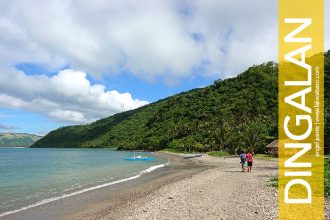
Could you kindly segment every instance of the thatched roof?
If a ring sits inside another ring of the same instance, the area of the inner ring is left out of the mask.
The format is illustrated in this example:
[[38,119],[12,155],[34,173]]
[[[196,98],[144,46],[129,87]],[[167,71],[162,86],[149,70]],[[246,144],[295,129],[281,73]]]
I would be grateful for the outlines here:
[[278,139],[275,140],[266,146],[266,148],[278,148]]

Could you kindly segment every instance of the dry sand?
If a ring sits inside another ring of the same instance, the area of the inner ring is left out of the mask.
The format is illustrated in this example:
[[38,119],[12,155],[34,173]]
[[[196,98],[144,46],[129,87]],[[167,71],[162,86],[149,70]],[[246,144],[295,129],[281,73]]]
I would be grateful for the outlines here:
[[128,205],[122,207],[119,209],[99,219],[203,219],[277,219],[277,190],[269,186],[269,179],[277,175],[277,162],[273,161],[255,160],[253,169],[251,173],[242,173],[240,170],[239,158],[217,158],[206,155],[199,158],[189,159],[198,164],[202,164],[215,167],[203,171],[199,173],[170,184],[165,185],[147,196],[136,200]]

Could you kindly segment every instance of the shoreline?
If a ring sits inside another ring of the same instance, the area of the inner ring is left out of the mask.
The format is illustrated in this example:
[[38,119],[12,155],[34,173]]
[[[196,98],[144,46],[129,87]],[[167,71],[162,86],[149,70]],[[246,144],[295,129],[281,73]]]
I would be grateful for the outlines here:
[[[42,219],[81,220],[136,219],[236,219],[240,218],[249,219],[277,219],[278,215],[277,189],[270,186],[270,179],[277,176],[277,161],[272,161],[255,158],[252,173],[242,173],[240,169],[239,158],[235,157],[214,157],[207,155],[185,159],[183,154],[164,152],[156,152],[157,156],[167,158],[169,165],[160,168],[153,172],[143,174],[139,178],[94,190],[66,198],[0,218],[0,220],[4,219],[17,220],[24,219],[28,220]],[[325,204],[326,220],[330,216],[329,207],[330,200],[326,197]]]
[[165,166],[168,164],[161,164],[153,166],[152,166],[140,172],[139,174],[122,179],[107,183],[86,188],[81,190],[58,196],[45,199],[29,205],[13,210],[8,211],[1,213],[0,214],[0,218],[8,215],[16,213],[46,204],[52,202],[81,194],[87,192],[99,189],[105,187],[111,186],[116,184],[121,183],[139,178],[140,177],[144,174],[152,172],[157,169]]
[[[128,201],[129,198],[143,196],[161,186],[192,174],[202,169],[207,169],[203,166],[197,165],[187,160],[176,154],[160,152],[156,152],[156,156],[167,158],[169,164],[161,167],[154,171],[147,169],[136,177],[135,176],[127,178],[128,181],[118,181],[115,183],[108,183],[108,185],[100,187],[91,187],[92,189],[66,196],[62,198],[55,198],[55,200],[45,202],[44,204],[35,205],[31,207],[0,217],[0,219],[71,219],[76,218],[73,216],[86,215],[80,211],[85,210],[89,210],[95,213],[97,209],[99,213],[110,207],[115,207]],[[145,188],[146,184],[149,187]],[[98,208],[95,208],[96,203]]]

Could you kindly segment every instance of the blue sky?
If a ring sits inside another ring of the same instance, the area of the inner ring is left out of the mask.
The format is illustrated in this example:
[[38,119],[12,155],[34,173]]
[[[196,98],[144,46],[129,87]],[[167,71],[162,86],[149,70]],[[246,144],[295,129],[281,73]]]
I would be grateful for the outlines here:
[[[197,88],[203,87],[211,84],[217,79],[218,79],[216,75],[212,75],[207,77],[199,75],[201,70],[192,70],[193,75],[184,80],[179,80],[173,85],[169,85],[159,80],[153,81],[151,82],[143,80],[135,76],[129,72],[121,72],[118,74],[103,77],[100,79],[96,79],[88,75],[87,78],[92,84],[102,84],[109,88],[119,91],[121,94],[126,92],[134,94],[134,97],[151,102],[185,91],[192,89]],[[70,68],[71,67],[67,65],[55,70],[50,70],[40,65],[29,63],[20,63],[15,66],[16,69],[22,71],[27,75],[44,75],[51,76],[56,75],[58,71]]]
[[[100,79],[96,79],[91,76],[86,77],[90,82],[92,84],[101,84],[108,88],[116,90],[120,93],[131,93],[134,97],[151,102],[185,91],[195,88],[203,87],[212,84],[216,77],[203,77],[198,74],[200,70],[195,70],[196,74],[188,79],[179,81],[174,85],[169,85],[159,80],[151,82],[143,80],[128,72],[123,72],[119,74],[103,77]],[[0,119],[2,127],[0,127],[0,131],[24,133],[31,133],[41,135],[45,135],[50,131],[62,126],[70,125],[75,123],[55,121],[43,114],[33,112],[18,108],[0,108]],[[68,65],[55,70],[50,70],[42,66],[29,63],[20,63],[15,66],[16,69],[24,72],[28,76],[36,76],[45,75],[50,77],[56,75],[61,70],[70,68]]]
[[31,133],[41,135],[43,135],[63,125],[62,123],[57,123],[51,120],[44,115],[26,111],[18,109],[10,109],[0,108],[0,116],[1,124],[10,125],[9,129],[3,129],[3,131],[15,132],[22,133]]
[[[65,0],[51,1],[19,0],[17,1],[0,1],[0,132],[19,132],[44,134],[61,126],[77,124],[85,124],[116,113],[136,108],[180,92],[212,84],[214,80],[236,76],[250,66],[277,59],[277,1],[253,0],[249,1],[241,0],[232,1],[222,0],[160,0],[124,1],[109,0],[87,1]],[[325,48],[330,48],[329,26],[326,22],[325,39]],[[327,10],[325,22],[330,20]]]

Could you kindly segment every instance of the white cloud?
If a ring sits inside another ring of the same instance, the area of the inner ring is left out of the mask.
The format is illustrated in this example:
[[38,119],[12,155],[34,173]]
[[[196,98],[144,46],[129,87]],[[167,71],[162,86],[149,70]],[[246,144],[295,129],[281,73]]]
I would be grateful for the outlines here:
[[[0,58],[5,63],[35,62],[51,67],[57,67],[68,64],[75,69],[80,69],[98,76],[109,73],[116,73],[123,69],[128,70],[139,77],[148,80],[153,80],[160,76],[166,80],[184,78],[190,75],[194,67],[204,64],[207,74],[218,72],[233,74],[254,63],[276,58],[276,2],[259,0],[234,2],[209,0],[205,1],[177,1],[160,0],[155,2],[151,0],[137,1],[124,0],[119,2],[114,0],[94,1],[54,0],[55,1],[16,0],[0,2],[0,25],[1,37]],[[192,38],[194,34],[201,34],[203,40],[196,41]]]
[[[152,80],[160,78],[170,81],[180,78],[185,79],[193,73],[192,68],[202,66],[206,75],[217,73],[220,78],[231,76],[238,73],[253,64],[277,59],[277,1],[253,0],[249,1],[239,0],[230,1],[224,0],[148,0],[138,1],[124,0],[120,1],[112,0],[100,0],[96,1],[80,0],[54,0],[48,1],[26,0],[13,0],[11,1],[0,1],[0,34],[0,64],[7,65],[23,62],[33,62],[53,68],[57,68],[68,64],[74,69],[79,69],[97,76],[110,73],[114,74],[126,69],[144,80]],[[326,24],[326,48],[330,47],[329,25]],[[326,1],[326,22],[329,20],[328,1]],[[192,36],[200,36],[199,40],[194,40]]]
[[[146,103],[132,98],[129,93],[121,94],[116,91],[107,91],[103,85],[91,85],[86,78],[86,73],[96,77],[123,72],[129,72],[142,79],[149,81],[160,79],[169,84],[177,85],[178,79],[185,80],[196,74],[210,75],[215,78],[226,78],[237,74],[249,66],[271,60],[277,60],[277,1],[253,0],[249,1],[243,0],[143,0],[139,1],[125,0],[100,0],[96,1],[82,0],[51,0],[47,1],[29,0],[0,1],[0,106],[20,108],[43,113],[55,119],[77,123],[84,123],[121,111],[135,108]],[[64,66],[70,66],[71,70],[65,70],[52,77],[41,75],[29,76],[12,68],[19,63],[34,63],[50,69],[60,69]],[[329,1],[325,1],[326,16],[325,21],[325,48],[330,49]],[[197,73],[191,70],[196,68],[202,70]]]
[[0,107],[7,107],[23,109],[44,114],[60,122],[79,123],[87,123],[103,117],[106,117],[115,113],[136,108],[149,103],[147,102],[132,98],[131,94],[127,93],[122,94],[116,91],[107,91],[103,85],[98,84],[92,85],[86,77],[86,73],[69,69],[64,70],[51,77],[39,75],[29,76],[20,71],[12,69],[5,72],[0,72]]
[[7,130],[5,131],[11,130],[20,129],[18,127],[10,125],[0,124],[0,130]]

